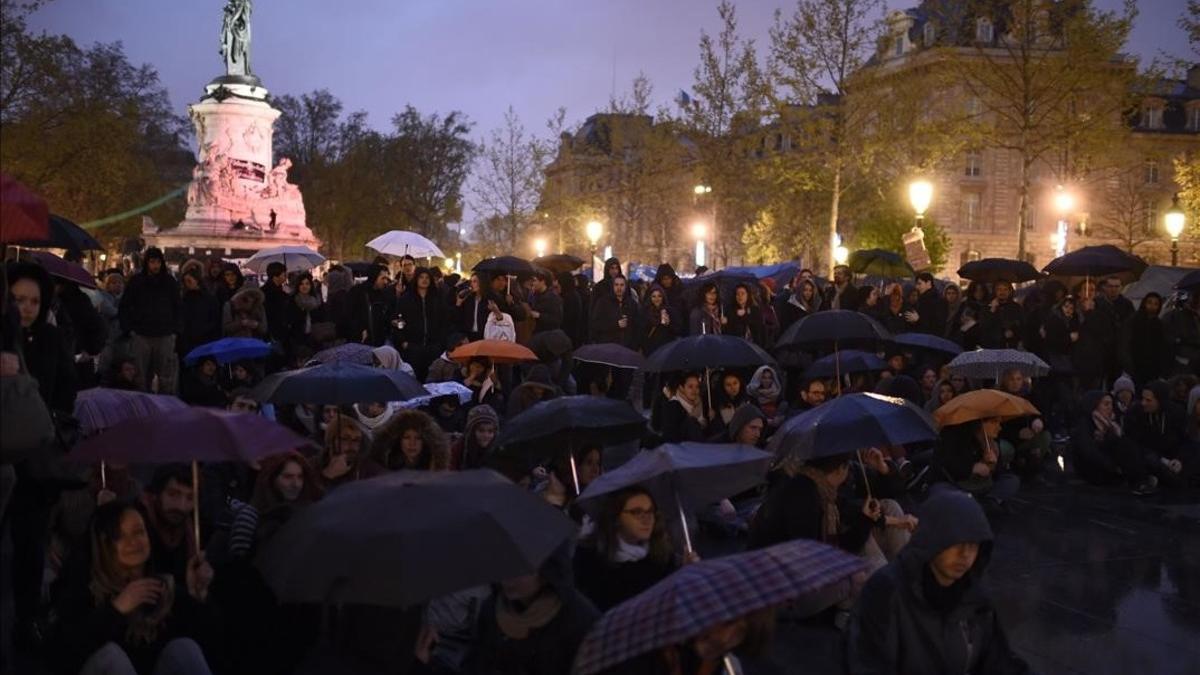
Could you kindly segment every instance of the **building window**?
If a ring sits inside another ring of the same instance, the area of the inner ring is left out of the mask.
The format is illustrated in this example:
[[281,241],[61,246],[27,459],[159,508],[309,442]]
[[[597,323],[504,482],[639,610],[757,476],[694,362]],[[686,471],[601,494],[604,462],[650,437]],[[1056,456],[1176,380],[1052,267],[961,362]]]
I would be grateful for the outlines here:
[[1145,234],[1154,234],[1158,228],[1159,219],[1158,206],[1154,201],[1147,200],[1144,205],[1144,221],[1143,226]]
[[982,173],[982,154],[977,151],[968,151],[965,156],[965,165],[964,174],[969,177],[980,177]]
[[981,197],[979,193],[966,193],[963,197],[963,221],[964,229],[969,230],[981,229]]
[[1195,132],[1200,131],[1200,106],[1194,106],[1187,110],[1187,130]]
[[931,21],[927,21],[923,28],[923,40],[926,47],[933,46],[936,40],[936,28]]
[[976,25],[976,41],[987,44],[992,43],[994,38],[993,26],[990,20],[986,18],[978,18]]
[[1034,231],[1037,229],[1038,217],[1038,209],[1032,204],[1027,207],[1026,222],[1026,227],[1028,231]]
[[1145,161],[1144,174],[1145,183],[1149,185],[1155,185],[1159,183],[1159,162],[1155,159],[1149,159]]
[[1163,126],[1163,108],[1158,105],[1148,105],[1142,109],[1141,127],[1148,129],[1161,129]]

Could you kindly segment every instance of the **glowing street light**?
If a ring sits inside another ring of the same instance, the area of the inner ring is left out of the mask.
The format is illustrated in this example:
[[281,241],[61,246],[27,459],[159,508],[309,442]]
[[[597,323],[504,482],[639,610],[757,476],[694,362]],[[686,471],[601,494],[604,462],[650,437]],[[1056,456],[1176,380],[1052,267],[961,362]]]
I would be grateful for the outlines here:
[[712,187],[707,185],[697,184],[694,188],[694,195],[700,196],[712,192]]
[[1066,253],[1069,233],[1069,216],[1075,208],[1075,197],[1060,184],[1056,188],[1053,199],[1054,207],[1058,214],[1056,233],[1052,237],[1052,241],[1055,248],[1056,257],[1060,257]]
[[1054,198],[1054,205],[1056,210],[1063,219],[1072,211],[1075,205],[1075,200],[1073,195],[1065,190],[1063,185],[1057,186]]
[[909,186],[909,195],[910,203],[916,215],[916,226],[919,227],[924,215],[931,203],[933,192],[933,186],[928,180],[920,179],[912,182]]
[[538,238],[534,240],[534,246],[536,257],[540,258],[544,256],[546,251],[547,243],[544,238]]
[[847,247],[843,245],[841,236],[835,233],[834,238],[833,259],[837,265],[844,265],[848,262],[849,251]]
[[702,222],[697,222],[692,225],[692,234],[695,240],[695,264],[697,268],[706,264],[706,259],[705,242],[708,232],[707,226]]
[[1167,231],[1172,241],[1171,251],[1172,259],[1172,266],[1178,266],[1178,242],[1185,228],[1186,222],[1186,215],[1179,204],[1178,195],[1173,195],[1172,206],[1164,215],[1164,223]]
[[596,256],[596,249],[598,242],[603,234],[604,229],[602,223],[593,219],[585,225],[585,233],[591,245],[591,264],[593,271],[593,282],[597,281],[601,278],[599,273]]

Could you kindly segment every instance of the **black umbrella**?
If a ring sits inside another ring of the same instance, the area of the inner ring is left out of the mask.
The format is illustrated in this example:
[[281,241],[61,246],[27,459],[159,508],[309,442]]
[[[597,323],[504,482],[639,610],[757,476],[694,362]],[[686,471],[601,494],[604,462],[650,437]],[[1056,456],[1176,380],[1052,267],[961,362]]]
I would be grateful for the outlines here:
[[569,336],[562,329],[554,329],[534,334],[530,339],[528,346],[537,356],[539,360],[547,363],[568,353],[573,349],[573,344]]
[[424,387],[413,377],[401,371],[376,368],[347,361],[339,361],[292,371],[285,371],[268,376],[255,391],[259,400],[277,403],[350,404],[364,402],[402,401],[429,395]]
[[911,266],[901,255],[894,252],[881,249],[868,249],[851,252],[847,264],[853,273],[866,274],[892,279],[897,278],[911,278],[916,274]]
[[585,262],[581,259],[572,255],[559,253],[540,257],[533,260],[533,264],[539,267],[544,268],[556,273],[567,272],[572,272],[579,269]]
[[568,453],[577,494],[578,489],[573,450],[577,447],[591,443],[610,445],[641,438],[647,420],[626,401],[592,396],[565,396],[537,403],[509,420],[503,427],[496,444],[505,448],[520,448],[532,462],[551,459],[565,448],[573,452]]
[[298,603],[348,603],[405,608],[462,589],[491,583],[534,572],[577,528],[561,511],[488,469],[457,472],[398,472],[345,485],[291,518],[259,553],[255,562],[280,601]]
[[888,364],[873,353],[856,350],[841,350],[836,353],[822,358],[814,362],[804,370],[804,378],[825,378],[838,377],[842,374],[849,374],[869,372],[878,372],[888,368]]
[[923,410],[903,399],[871,393],[854,393],[836,398],[787,420],[772,437],[767,449],[776,453],[781,457],[789,455],[806,460],[860,451],[868,448],[908,444],[933,440],[937,435],[932,418]]
[[529,261],[513,256],[500,256],[484,259],[475,265],[472,271],[496,275],[531,275],[536,271]]
[[1200,270],[1193,270],[1182,277],[1173,287],[1177,290],[1194,291],[1195,289],[1200,288]]
[[1038,279],[1044,276],[1028,262],[1001,258],[988,258],[969,262],[958,269],[958,275],[969,280],[987,283],[994,283],[1004,281],[1014,284]]
[[348,261],[339,263],[342,266],[350,270],[354,277],[366,277],[373,265],[375,264],[367,261]]
[[777,340],[776,347],[820,350],[825,349],[835,350],[846,347],[873,347],[879,342],[891,339],[889,332],[879,323],[863,313],[847,310],[828,310],[812,314],[793,324]]
[[956,356],[963,351],[962,347],[950,340],[929,334],[917,332],[896,334],[893,338],[893,343],[914,349],[923,350]]
[[14,246],[33,247],[61,248],[77,254],[86,250],[103,250],[103,246],[91,235],[85,230],[68,219],[51,213],[49,217],[49,232],[47,237],[11,242]]
[[645,364],[645,357],[640,353],[616,343],[598,343],[583,346],[574,351],[573,357],[576,361],[604,365],[617,368],[632,369],[641,369]]
[[1098,277],[1114,275],[1122,276],[1128,279],[1139,277],[1148,265],[1145,261],[1112,245],[1098,245],[1085,247],[1071,252],[1053,260],[1044,267],[1043,271],[1048,275],[1068,277]]
[[702,369],[737,368],[749,368],[775,364],[775,360],[766,352],[755,344],[737,336],[716,334],[703,334],[677,339],[658,348],[646,360],[644,371],[653,373],[695,371]]

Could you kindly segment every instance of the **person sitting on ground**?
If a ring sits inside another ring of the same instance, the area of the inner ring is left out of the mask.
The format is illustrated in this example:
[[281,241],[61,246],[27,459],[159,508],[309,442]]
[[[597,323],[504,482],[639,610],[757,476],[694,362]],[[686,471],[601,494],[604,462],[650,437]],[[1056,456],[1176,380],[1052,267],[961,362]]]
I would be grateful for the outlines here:
[[230,558],[239,559],[249,557],[257,545],[273,536],[281,526],[302,508],[319,500],[322,495],[320,482],[315,471],[304,457],[297,452],[293,451],[263,460],[259,471],[250,503],[241,502],[232,507],[234,514],[227,539]]
[[1113,396],[1104,392],[1092,391],[1084,394],[1080,404],[1080,413],[1070,435],[1071,450],[1075,471],[1090,484],[1103,485],[1127,484],[1136,495],[1145,495],[1154,493],[1158,479],[1147,475],[1142,456],[1137,446],[1128,440],[1115,413]]
[[826,402],[828,389],[825,380],[818,378],[813,378],[806,381],[801,388],[800,396],[800,400],[797,405],[796,412],[803,412],[814,408]]
[[929,475],[933,483],[949,483],[980,498],[987,498],[989,504],[1000,505],[1016,494],[1020,485],[1020,479],[1012,474],[999,472],[999,456],[995,440],[1001,428],[1000,418],[989,418],[942,427],[934,449],[932,463]]
[[389,345],[383,345],[372,349],[372,363],[374,367],[386,370],[397,370],[405,373],[411,376],[416,377],[413,367],[404,361],[400,353],[393,347]]
[[197,497],[193,488],[193,476],[191,467],[185,464],[167,464],[157,468],[146,491],[142,493],[140,502],[150,536],[154,560],[159,570],[174,574],[179,582],[183,581],[189,560],[193,559],[199,551],[192,526],[193,511],[196,507]]
[[369,433],[373,434],[393,417],[398,409],[392,402],[368,402],[364,403],[355,403],[352,408],[356,418],[366,429]]
[[951,491],[932,496],[918,511],[920,526],[899,557],[870,578],[856,601],[847,633],[849,672],[855,675],[886,673],[921,675],[928,673],[1027,673],[1030,669],[1011,651],[995,609],[983,586],[983,577],[992,552],[993,534],[981,507],[968,495]]
[[[1051,452],[1051,438],[1041,416],[1035,415],[1012,419],[1002,423],[999,440],[1000,465],[1011,466],[1014,471],[1023,476],[1030,477],[1040,475],[1044,462]],[[1029,391],[1024,374],[1018,369],[1011,369],[1002,376],[1000,390],[1011,395],[1030,400]]]
[[449,449],[445,434],[431,416],[419,410],[401,410],[374,435],[372,455],[379,464],[389,470],[416,470],[437,471],[449,469]]
[[716,437],[715,442],[743,444],[753,447],[760,447],[764,439],[765,424],[765,416],[759,408],[751,403],[745,403],[737,408],[722,433]]
[[468,342],[467,336],[461,333],[454,333],[447,338],[445,350],[430,365],[426,378],[425,384],[451,381],[455,380],[461,370],[461,365],[449,358],[449,353],[458,347]]
[[130,391],[141,391],[141,376],[138,370],[137,362],[133,358],[127,357],[118,357],[113,359],[109,372],[105,374],[105,378],[101,385],[109,388]]
[[154,673],[170,672],[191,675],[203,675],[211,673],[202,646],[217,628],[206,602],[213,572],[200,554],[190,558],[182,581],[156,564],[145,519],[136,507],[128,502],[114,501],[97,508],[89,528],[89,544],[73,555],[67,572],[53,587],[52,598],[58,620],[49,655],[58,672],[88,675]]
[[491,360],[485,357],[476,356],[471,358],[460,373],[462,384],[472,390],[471,405],[487,404],[498,410],[504,409],[503,405],[505,400],[502,390],[501,381]]
[[721,375],[719,387],[715,387],[714,396],[714,409],[715,413],[710,430],[710,435],[720,434],[730,422],[735,411],[741,406],[751,401],[746,391],[742,377],[735,371],[726,371]]
[[[580,494],[601,474],[602,468],[603,450],[599,445],[589,444],[577,448],[572,453],[564,449],[545,470],[539,469],[535,470],[535,478],[544,480],[540,487],[543,498],[549,503],[564,510],[578,522],[582,522],[584,515],[574,504],[575,498]],[[573,456],[574,466],[571,461]]]
[[1183,487],[1197,471],[1196,460],[1184,442],[1185,422],[1169,402],[1169,386],[1160,379],[1145,384],[1140,400],[1126,416],[1125,427],[1126,437],[1139,448],[1146,464],[1161,483],[1171,487]]
[[493,444],[499,429],[499,417],[492,407],[485,404],[473,407],[467,415],[464,431],[451,448],[450,468],[457,470],[475,469],[487,466],[490,454],[496,450]]
[[597,519],[595,529],[579,543],[574,555],[574,571],[577,587],[600,611],[605,611],[644,591],[676,570],[679,564],[664,522],[652,496],[645,488],[636,486],[623,489],[608,496]]
[[939,379],[935,386],[931,397],[924,407],[926,411],[931,413],[954,398],[957,394],[952,383],[947,379]]
[[1133,405],[1135,395],[1137,390],[1134,381],[1128,374],[1123,374],[1114,381],[1111,393],[1113,397],[1114,410],[1114,414],[1117,421],[1122,423],[1127,413]]
[[346,483],[375,476],[384,473],[385,469],[371,459],[367,453],[367,434],[355,419],[340,413],[335,413],[326,425],[324,433],[324,444],[316,463],[321,475],[324,489],[328,491]]
[[207,407],[224,408],[227,402],[226,396],[220,384],[218,375],[219,367],[217,361],[211,357],[204,357],[195,365],[185,371],[181,379],[179,390],[181,399],[190,405]]
[[540,402],[550,400],[559,396],[562,392],[553,382],[549,367],[542,363],[537,363],[530,368],[522,383],[513,388],[509,397],[507,413],[507,418],[511,418],[517,415]]

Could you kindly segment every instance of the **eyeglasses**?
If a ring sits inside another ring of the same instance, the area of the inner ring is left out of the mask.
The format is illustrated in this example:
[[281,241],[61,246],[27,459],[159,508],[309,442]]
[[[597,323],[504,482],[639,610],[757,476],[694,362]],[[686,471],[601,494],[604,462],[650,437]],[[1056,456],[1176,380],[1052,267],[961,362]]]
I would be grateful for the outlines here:
[[622,510],[621,514],[626,514],[636,519],[642,520],[647,519],[654,519],[656,516],[656,512],[652,509],[646,509],[636,508],[634,509],[628,509]]

